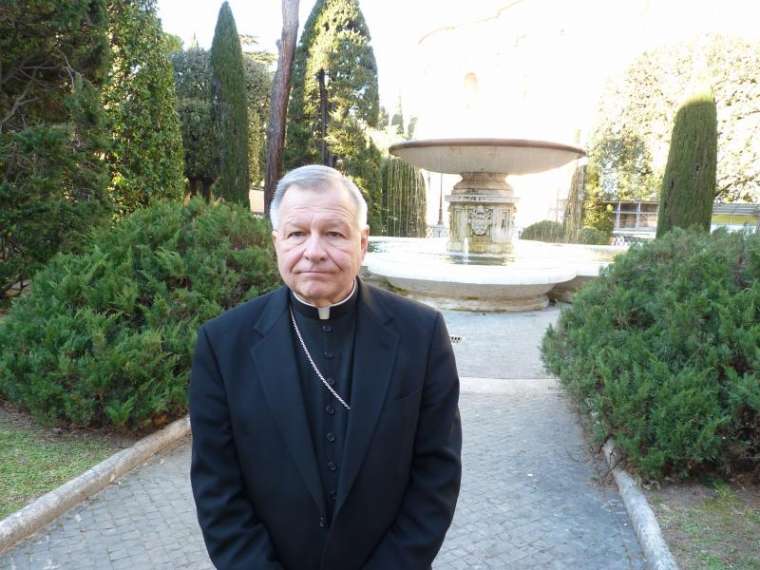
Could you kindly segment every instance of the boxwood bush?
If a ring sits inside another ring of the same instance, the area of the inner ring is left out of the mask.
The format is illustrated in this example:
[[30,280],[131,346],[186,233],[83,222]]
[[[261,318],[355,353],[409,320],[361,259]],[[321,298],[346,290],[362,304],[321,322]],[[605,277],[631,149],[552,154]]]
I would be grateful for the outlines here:
[[590,414],[599,440],[612,435],[635,469],[645,478],[684,478],[709,469],[726,474],[748,469],[760,475],[760,235],[718,232],[711,235],[675,229],[669,234],[645,245],[635,246],[602,273],[601,277],[577,293],[572,306],[563,311],[556,328],[550,328],[543,339],[542,352],[545,363]]
[[34,276],[30,293],[16,300],[6,318],[0,321],[0,395],[48,423],[94,427],[109,426],[141,432],[156,427],[186,413],[186,392],[197,328],[202,322],[237,304],[275,287],[279,282],[267,223],[255,219],[242,207],[222,205],[210,206],[196,199],[187,205],[163,203],[138,211],[123,220],[114,228],[94,231],[90,247],[82,255],[59,254]]

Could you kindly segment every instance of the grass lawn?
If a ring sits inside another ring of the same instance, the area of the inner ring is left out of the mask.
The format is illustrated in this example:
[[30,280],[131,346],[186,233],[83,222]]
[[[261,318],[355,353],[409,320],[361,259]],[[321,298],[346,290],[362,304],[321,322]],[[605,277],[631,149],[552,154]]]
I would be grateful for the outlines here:
[[718,481],[707,484],[697,484],[669,485],[658,490],[649,490],[645,492],[662,528],[664,535],[673,555],[681,568],[699,570],[760,570],[760,486],[749,483],[727,483]]
[[39,427],[26,415],[16,412],[0,401],[0,520],[27,504],[32,500],[53,489],[101,461],[117,451],[132,444],[134,440],[109,434],[87,431],[68,431]]

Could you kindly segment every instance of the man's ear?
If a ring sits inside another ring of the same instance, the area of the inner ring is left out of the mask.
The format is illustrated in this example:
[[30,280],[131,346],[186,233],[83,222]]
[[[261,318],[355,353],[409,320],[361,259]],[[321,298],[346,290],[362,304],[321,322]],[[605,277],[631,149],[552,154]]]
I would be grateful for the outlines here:
[[276,246],[278,236],[278,234],[277,230],[273,230],[271,235],[272,237],[272,243],[275,248]]
[[361,231],[361,244],[362,260],[367,252],[368,244],[369,232],[370,230],[369,226],[365,226]]

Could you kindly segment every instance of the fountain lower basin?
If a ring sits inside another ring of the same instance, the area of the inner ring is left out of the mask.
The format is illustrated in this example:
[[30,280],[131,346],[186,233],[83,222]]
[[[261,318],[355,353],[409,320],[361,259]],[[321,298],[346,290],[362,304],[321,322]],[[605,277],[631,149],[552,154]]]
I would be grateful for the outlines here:
[[364,276],[382,286],[386,286],[409,297],[443,309],[495,312],[508,312],[538,310],[547,307],[550,297],[566,301],[570,300],[575,290],[598,275],[599,271],[611,262],[616,254],[626,251],[626,247],[608,246],[588,246],[577,244],[551,244],[539,242],[516,240],[509,256],[472,256],[446,254],[446,238],[404,238],[372,237],[364,265]]

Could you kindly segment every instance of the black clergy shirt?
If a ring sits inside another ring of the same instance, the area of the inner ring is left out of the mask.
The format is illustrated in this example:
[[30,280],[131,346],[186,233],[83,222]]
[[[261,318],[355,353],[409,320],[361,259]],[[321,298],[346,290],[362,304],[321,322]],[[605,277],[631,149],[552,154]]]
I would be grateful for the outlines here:
[[[346,301],[330,307],[329,318],[320,320],[317,308],[301,301],[291,291],[290,304],[297,324],[307,348],[320,372],[331,386],[350,407],[354,342],[356,326],[358,286]],[[319,469],[329,525],[333,515],[348,421],[350,412],[333,396],[317,375],[308,360],[295,332],[293,332],[294,351],[298,365],[300,379],[315,455]]]

